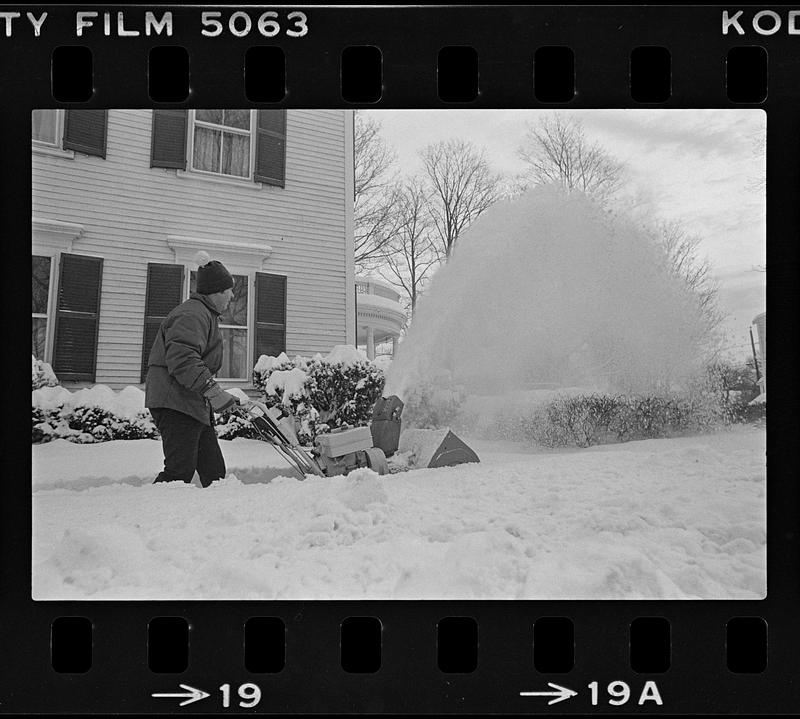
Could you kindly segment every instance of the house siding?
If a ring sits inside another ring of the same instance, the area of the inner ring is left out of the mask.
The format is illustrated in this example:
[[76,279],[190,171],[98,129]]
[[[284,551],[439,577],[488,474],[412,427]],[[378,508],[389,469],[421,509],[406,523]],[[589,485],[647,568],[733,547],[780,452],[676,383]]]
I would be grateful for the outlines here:
[[150,167],[151,110],[109,110],[106,159],[76,153],[74,159],[32,152],[34,218],[82,224],[84,231],[72,246],[72,253],[104,257],[104,271],[99,322],[96,382],[116,387],[139,383],[146,283],[148,262],[175,263],[175,255],[166,240],[169,235],[215,240],[229,239],[273,248],[265,265],[246,269],[287,275],[287,354],[324,353],[349,339],[352,262],[351,239],[352,198],[347,196],[346,173],[352,170],[352,143],[346,138],[352,124],[345,110],[288,110],[285,189],[248,182],[228,182],[187,172]]

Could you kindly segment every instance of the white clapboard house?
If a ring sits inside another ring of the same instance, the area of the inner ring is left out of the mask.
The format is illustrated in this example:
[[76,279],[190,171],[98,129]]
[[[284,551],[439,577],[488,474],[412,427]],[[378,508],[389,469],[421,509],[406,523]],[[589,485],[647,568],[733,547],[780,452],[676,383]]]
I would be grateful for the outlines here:
[[143,382],[150,347],[161,319],[191,292],[199,250],[224,263],[235,277],[235,299],[221,319],[225,360],[218,377],[228,385],[251,386],[253,364],[259,355],[328,353],[335,345],[356,343],[356,299],[353,257],[353,113],[342,110],[147,110],[38,110],[32,114],[32,197],[33,355],[50,363],[63,384],[81,386],[98,382],[116,388]]

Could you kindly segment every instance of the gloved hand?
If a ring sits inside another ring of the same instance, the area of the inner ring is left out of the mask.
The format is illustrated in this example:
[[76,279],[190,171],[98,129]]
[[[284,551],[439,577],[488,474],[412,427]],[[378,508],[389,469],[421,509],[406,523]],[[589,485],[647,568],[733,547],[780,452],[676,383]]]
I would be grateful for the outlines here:
[[268,407],[263,403],[256,400],[248,400],[247,402],[241,403],[245,410],[251,411],[255,409],[256,411],[253,413],[257,416],[260,414],[265,415],[269,413]]
[[213,382],[202,394],[209,400],[214,412],[222,414],[227,412],[235,406],[240,401],[234,395],[224,390],[217,384]]

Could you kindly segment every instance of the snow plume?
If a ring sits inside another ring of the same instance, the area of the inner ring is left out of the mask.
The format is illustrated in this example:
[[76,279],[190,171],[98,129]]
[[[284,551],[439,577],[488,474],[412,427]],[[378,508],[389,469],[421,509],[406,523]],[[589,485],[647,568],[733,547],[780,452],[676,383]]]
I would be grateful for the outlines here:
[[515,389],[576,386],[609,391],[644,391],[679,385],[692,377],[699,366],[704,338],[703,323],[692,296],[668,274],[661,256],[647,235],[623,216],[611,216],[578,192],[567,195],[554,187],[540,187],[489,208],[461,237],[448,264],[439,271],[418,306],[407,337],[402,341],[387,380],[385,394],[402,396],[416,387],[462,386],[477,394],[500,394]]

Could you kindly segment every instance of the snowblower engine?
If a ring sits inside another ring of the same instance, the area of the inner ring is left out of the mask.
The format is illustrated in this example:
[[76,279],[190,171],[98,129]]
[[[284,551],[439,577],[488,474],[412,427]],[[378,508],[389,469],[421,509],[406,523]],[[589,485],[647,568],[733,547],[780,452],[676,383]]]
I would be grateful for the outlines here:
[[327,433],[318,435],[315,441],[314,454],[321,469],[326,476],[344,475],[357,468],[367,467],[372,469],[381,475],[387,474],[389,470],[385,454],[381,449],[374,447],[370,429],[366,427],[358,427],[350,429],[334,429]]

